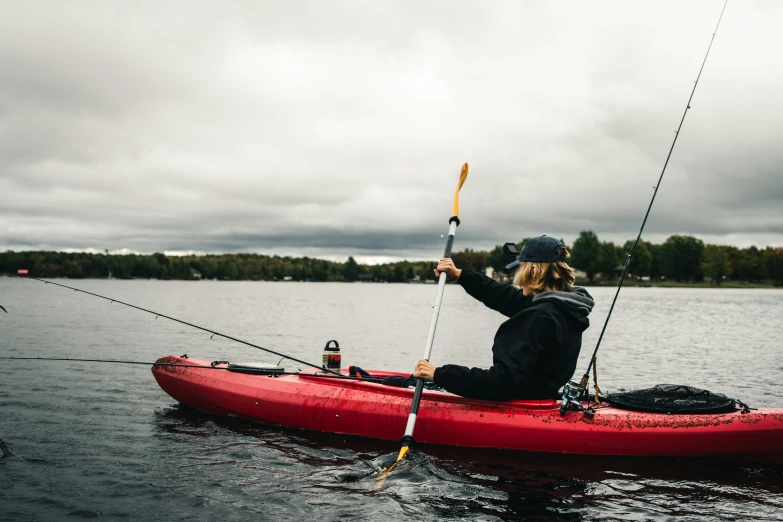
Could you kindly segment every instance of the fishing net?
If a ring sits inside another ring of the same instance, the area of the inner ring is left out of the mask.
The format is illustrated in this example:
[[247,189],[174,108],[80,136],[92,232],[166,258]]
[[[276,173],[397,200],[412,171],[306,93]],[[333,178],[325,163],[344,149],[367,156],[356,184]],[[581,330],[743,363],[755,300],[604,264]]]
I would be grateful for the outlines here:
[[723,413],[736,411],[736,401],[724,395],[685,385],[661,384],[651,388],[607,395],[606,400],[613,406],[618,408],[636,411],[660,413]]

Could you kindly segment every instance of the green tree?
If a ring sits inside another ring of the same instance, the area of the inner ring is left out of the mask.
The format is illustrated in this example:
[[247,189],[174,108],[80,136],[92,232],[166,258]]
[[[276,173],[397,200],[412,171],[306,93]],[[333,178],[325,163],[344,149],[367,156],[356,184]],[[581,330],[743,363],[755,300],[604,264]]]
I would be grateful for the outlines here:
[[650,269],[649,274],[651,279],[655,279],[656,280],[664,277],[663,268],[663,262],[666,250],[662,244],[654,245],[655,244],[650,244],[649,248],[651,256]]
[[154,253],[152,256],[157,262],[160,266],[167,266],[171,263],[169,259],[165,254],[161,253]]
[[348,259],[343,268],[343,279],[346,281],[357,281],[359,273],[359,268],[357,263],[351,255]]
[[328,281],[329,271],[328,262],[318,260],[315,264],[313,268],[313,280],[321,282]]
[[752,246],[739,252],[738,263],[738,275],[740,279],[747,281],[759,282],[766,277],[766,268],[762,260],[761,252],[756,246]]
[[575,241],[572,250],[570,264],[574,267],[587,273],[590,282],[592,283],[596,272],[597,272],[596,265],[601,245],[595,233],[589,230],[580,232],[578,237]]
[[46,272],[46,266],[39,260],[32,258],[31,261],[33,260],[31,273],[28,275],[32,275],[36,277],[46,277],[51,275]]
[[487,255],[487,263],[497,272],[505,271],[505,266],[512,261],[506,257],[503,252],[502,246],[498,245],[493,248]]
[[70,278],[80,278],[84,277],[84,274],[81,263],[75,260],[69,259],[65,261],[64,266],[65,274]]
[[216,275],[219,280],[237,280],[237,268],[233,258],[228,256],[223,256],[218,263]]
[[600,244],[597,258],[596,259],[594,265],[596,272],[600,272],[605,279],[613,276],[615,270],[618,265],[617,252],[615,245],[611,242],[604,242]]
[[702,264],[702,268],[705,275],[711,278],[716,285],[720,285],[724,277],[730,273],[731,267],[728,254],[723,247],[716,245],[707,245],[704,250],[704,260]]
[[[652,254],[646,243],[640,240],[634,252],[627,273],[636,275],[640,277],[650,275],[650,271],[652,263]],[[629,240],[624,244],[623,251],[623,256],[628,254],[633,246],[634,240]],[[621,263],[624,264],[626,259],[623,257]]]
[[762,257],[767,271],[768,277],[773,281],[776,286],[783,286],[783,247],[771,248],[773,247],[768,247],[764,252]]
[[703,278],[701,267],[704,248],[704,243],[700,240],[691,236],[673,235],[668,238],[664,244],[661,252],[663,255],[662,263],[663,274],[668,278],[674,279],[677,281],[698,281]]

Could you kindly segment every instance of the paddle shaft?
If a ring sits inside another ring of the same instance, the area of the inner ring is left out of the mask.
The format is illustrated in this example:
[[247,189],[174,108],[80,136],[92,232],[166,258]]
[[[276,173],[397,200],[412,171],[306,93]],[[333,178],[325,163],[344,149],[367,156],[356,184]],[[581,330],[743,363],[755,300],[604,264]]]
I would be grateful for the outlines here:
[[[426,343],[423,358],[428,361],[430,357],[433,343],[447,276],[446,272],[441,272],[439,277],[437,294],[436,295],[429,331]],[[413,435],[422,393],[425,380],[418,378],[408,419],[404,435],[401,439],[401,443],[405,446],[410,446],[413,442]],[[459,225],[459,219],[455,216],[450,219],[449,233],[443,258],[450,257],[457,225]]]

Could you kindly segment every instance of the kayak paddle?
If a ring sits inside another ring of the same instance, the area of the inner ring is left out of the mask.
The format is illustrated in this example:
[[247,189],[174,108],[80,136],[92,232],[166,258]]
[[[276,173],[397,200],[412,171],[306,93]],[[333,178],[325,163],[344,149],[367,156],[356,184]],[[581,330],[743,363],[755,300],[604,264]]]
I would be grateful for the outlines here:
[[[418,378],[408,419],[404,435],[400,440],[401,444],[401,449],[396,462],[382,472],[391,471],[396,464],[405,457],[414,441],[413,434],[424,384],[424,379]],[[430,357],[443,294],[447,277],[446,272],[440,272],[437,292],[423,358],[428,361]],[[466,162],[462,168],[458,184],[454,196],[453,215],[449,220],[449,232],[444,254],[444,258],[450,257],[456,229],[460,222],[458,216],[458,200],[459,192],[468,175],[468,165]]]

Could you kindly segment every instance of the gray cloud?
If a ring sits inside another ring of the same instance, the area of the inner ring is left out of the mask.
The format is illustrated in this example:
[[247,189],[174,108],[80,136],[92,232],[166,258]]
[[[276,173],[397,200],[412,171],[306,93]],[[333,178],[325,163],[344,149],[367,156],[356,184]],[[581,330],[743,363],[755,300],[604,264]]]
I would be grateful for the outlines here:
[[[571,241],[581,229],[591,228],[602,238],[618,242],[635,237],[723,4],[719,0],[696,2],[491,3],[455,2],[156,2],[121,3],[2,2],[0,42],[0,247],[153,251],[248,251],[326,256],[435,258],[441,249],[457,175],[462,162],[469,161],[472,171],[460,197],[462,218],[457,247],[480,248],[544,232]],[[694,234],[708,241],[741,245],[783,244],[783,111],[782,37],[774,24],[783,14],[783,6],[773,1],[730,3],[646,228],[645,238],[659,242],[672,233]]]

